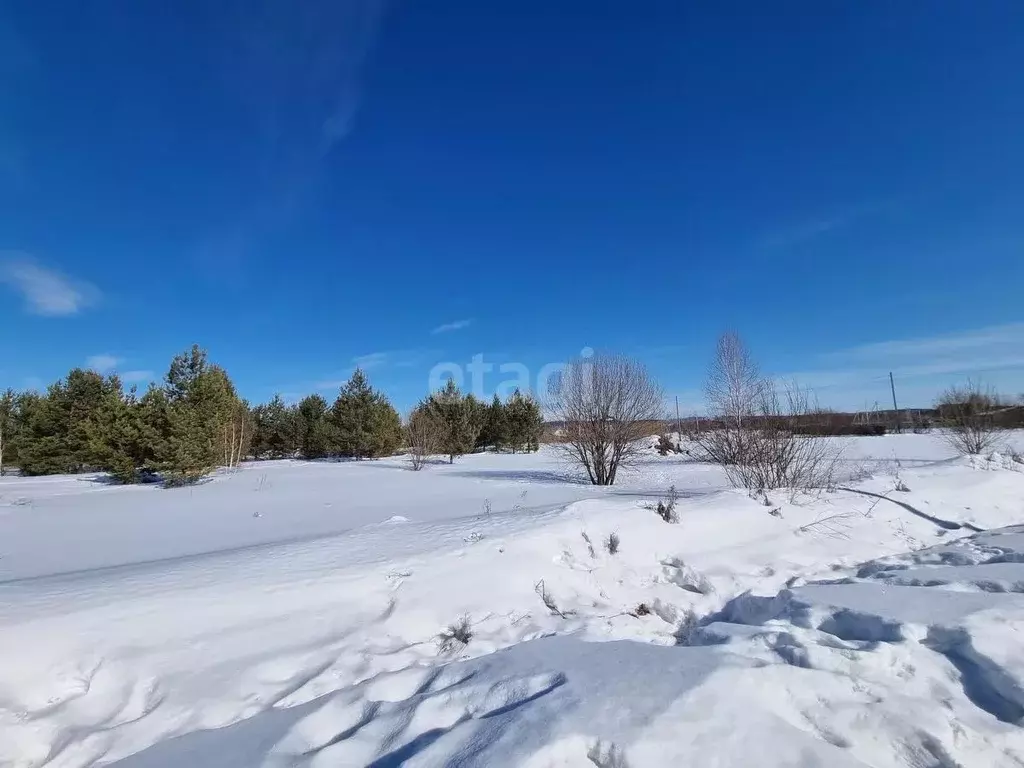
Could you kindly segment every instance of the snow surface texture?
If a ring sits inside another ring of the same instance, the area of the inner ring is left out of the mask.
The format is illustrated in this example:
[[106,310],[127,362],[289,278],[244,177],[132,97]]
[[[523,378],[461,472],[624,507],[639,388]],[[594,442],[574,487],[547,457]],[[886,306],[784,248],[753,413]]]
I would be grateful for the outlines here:
[[[193,489],[118,488],[82,478],[0,479],[0,766],[118,766],[125,768],[176,766],[600,766],[1024,766],[1024,525],[1024,467],[1002,456],[955,460],[934,435],[848,439],[844,488],[814,499],[779,492],[766,499],[727,489],[718,469],[653,453],[619,488],[597,489],[570,482],[554,455],[478,456],[412,473],[400,462],[252,464]],[[666,524],[649,508],[671,483],[679,490],[678,524]]]

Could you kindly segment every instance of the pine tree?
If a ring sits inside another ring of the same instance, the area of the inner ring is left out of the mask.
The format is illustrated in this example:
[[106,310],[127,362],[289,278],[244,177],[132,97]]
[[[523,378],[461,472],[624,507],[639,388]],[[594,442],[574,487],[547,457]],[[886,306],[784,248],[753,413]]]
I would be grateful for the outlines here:
[[473,450],[480,429],[478,404],[472,395],[463,396],[453,380],[449,379],[445,388],[430,396],[423,405],[436,420],[440,434],[439,439],[441,451],[449,456],[449,462],[453,463],[455,457],[463,455]]
[[296,409],[287,407],[280,395],[275,395],[270,403],[258,406],[253,412],[254,432],[251,445],[252,454],[258,458],[268,457],[279,458],[293,456],[299,449],[300,442],[298,416]]
[[342,389],[331,410],[330,420],[336,432],[336,451],[339,455],[358,459],[391,455],[400,446],[402,434],[400,417],[385,397],[371,388],[361,369],[356,369],[349,381]]
[[372,457],[384,457],[394,455],[401,445],[403,437],[403,429],[400,416],[397,411],[382,394],[377,392],[371,414],[371,436]]
[[115,379],[110,383],[117,385],[109,388],[94,415],[87,424],[86,431],[91,460],[97,468],[107,471],[112,478],[122,483],[134,483],[140,480],[141,471],[150,457],[147,451],[141,421],[141,412],[134,387],[127,393],[123,392],[119,381]]
[[28,440],[28,426],[39,409],[43,398],[39,393],[32,391],[27,391],[16,394],[13,415],[9,436],[5,437],[4,460],[7,465],[21,467],[22,463],[20,457],[23,447]]
[[329,456],[337,440],[333,432],[333,425],[327,420],[328,405],[325,399],[318,394],[313,394],[301,400],[297,408],[298,414],[299,452],[305,459],[315,459]]
[[96,428],[95,422],[99,415],[105,399],[120,391],[120,383],[116,376],[105,378],[93,371],[73,369],[66,378],[50,386],[46,395],[36,402],[19,438],[19,463],[23,473],[30,475],[78,472],[98,467],[94,441],[89,438]]
[[508,399],[505,406],[507,423],[506,434],[507,442],[513,452],[539,450],[539,439],[543,426],[543,420],[540,406],[531,395],[523,395],[517,388]]
[[496,392],[490,405],[485,407],[485,412],[482,420],[483,424],[476,443],[477,448],[487,448],[492,447],[496,450],[502,450],[507,441],[506,436],[507,426],[505,408]]
[[194,482],[220,465],[235,466],[245,454],[247,443],[252,432],[248,406],[239,399],[227,373],[218,366],[208,364],[206,352],[194,344],[189,351],[174,357],[165,378],[164,395],[166,405],[159,420],[162,433],[158,441],[154,465],[172,485]]
[[156,463],[157,469],[163,473],[166,484],[172,486],[196,483],[216,467],[218,454],[215,434],[210,428],[199,409],[191,407],[186,401],[179,400],[168,404],[166,411],[166,431]]

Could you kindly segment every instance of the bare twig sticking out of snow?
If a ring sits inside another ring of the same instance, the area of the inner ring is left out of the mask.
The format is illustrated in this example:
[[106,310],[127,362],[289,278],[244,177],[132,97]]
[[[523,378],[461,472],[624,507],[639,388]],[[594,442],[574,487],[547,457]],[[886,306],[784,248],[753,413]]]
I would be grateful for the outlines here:
[[557,615],[563,618],[567,618],[575,614],[573,610],[564,611],[559,608],[552,595],[547,591],[543,578],[535,586],[535,591],[541,599],[552,615]]
[[877,497],[866,511],[862,513],[850,510],[826,515],[821,513],[814,521],[797,529],[802,533],[820,531],[830,538],[848,539],[849,537],[846,531],[850,526],[849,520],[859,517],[869,518],[880,501],[888,499],[888,494],[882,494]]
[[588,553],[591,558],[596,558],[596,553],[592,541],[586,531],[582,531],[582,537],[586,543],[588,549]]

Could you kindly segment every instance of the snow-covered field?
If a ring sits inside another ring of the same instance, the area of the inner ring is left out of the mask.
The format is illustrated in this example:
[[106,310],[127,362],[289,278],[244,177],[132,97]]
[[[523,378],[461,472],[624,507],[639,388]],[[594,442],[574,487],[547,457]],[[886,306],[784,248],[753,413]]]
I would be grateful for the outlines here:
[[[1004,457],[957,460],[935,435],[845,439],[843,488],[814,499],[778,493],[759,500],[728,488],[719,469],[654,452],[610,490],[576,483],[555,455],[475,455],[413,473],[403,461],[257,463],[189,490],[108,486],[95,477],[0,478],[0,766],[238,767],[447,765],[512,766],[1024,766],[1024,466]],[[650,508],[671,484],[679,490],[678,524],[664,523]],[[465,618],[472,638],[443,647],[437,635]],[[613,532],[621,542],[615,555],[605,545]]]

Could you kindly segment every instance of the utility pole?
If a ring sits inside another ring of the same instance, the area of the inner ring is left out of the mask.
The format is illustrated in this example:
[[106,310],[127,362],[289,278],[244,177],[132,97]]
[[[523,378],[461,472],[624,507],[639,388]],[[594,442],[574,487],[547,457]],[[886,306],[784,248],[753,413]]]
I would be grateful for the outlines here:
[[675,397],[675,405],[677,420],[677,440],[681,441],[682,437],[681,430],[681,425],[678,400],[678,394]]
[[901,423],[898,408],[894,384],[893,373],[890,370],[889,375],[894,411],[894,416],[896,420],[896,427],[897,433],[901,433]]

